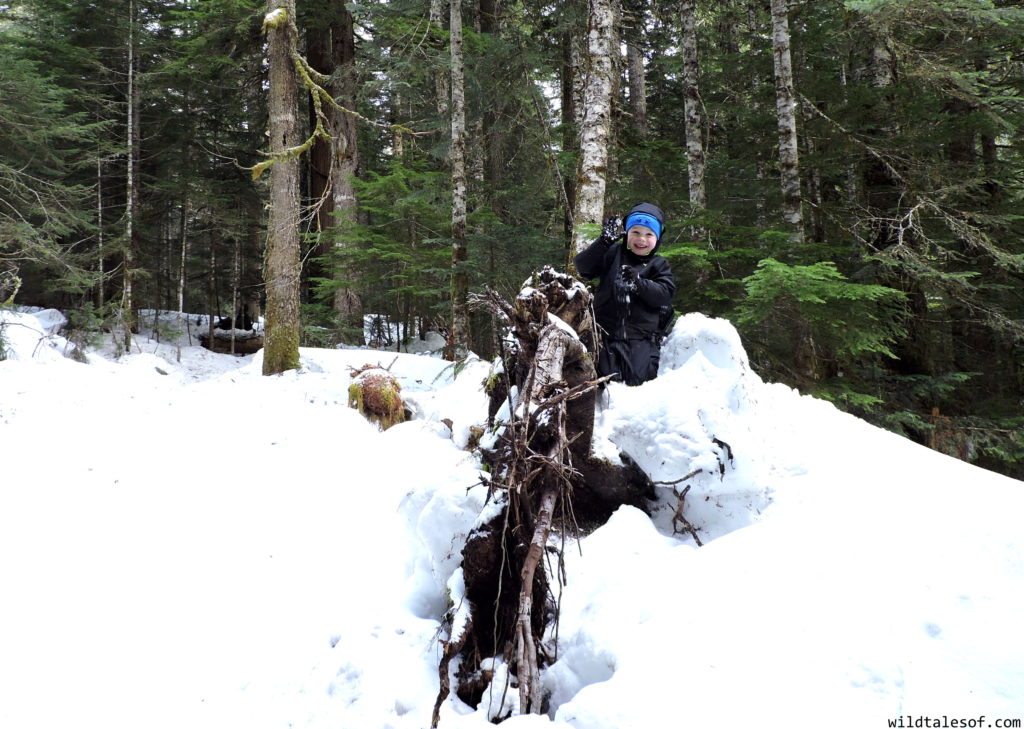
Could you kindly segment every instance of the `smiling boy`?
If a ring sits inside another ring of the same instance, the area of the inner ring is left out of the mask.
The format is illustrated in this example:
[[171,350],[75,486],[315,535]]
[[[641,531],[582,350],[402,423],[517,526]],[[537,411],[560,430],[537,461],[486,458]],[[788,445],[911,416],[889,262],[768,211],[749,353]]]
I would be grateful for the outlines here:
[[626,234],[619,233],[619,218],[608,218],[600,237],[574,258],[574,265],[582,277],[600,279],[595,298],[595,313],[598,323],[604,329],[604,338],[598,357],[597,370],[600,375],[611,375],[629,385],[637,385],[656,377],[660,357],[659,322],[663,307],[669,307],[677,286],[667,260],[656,253],[664,231],[665,219],[661,208],[649,203],[642,203],[632,208],[622,221]]

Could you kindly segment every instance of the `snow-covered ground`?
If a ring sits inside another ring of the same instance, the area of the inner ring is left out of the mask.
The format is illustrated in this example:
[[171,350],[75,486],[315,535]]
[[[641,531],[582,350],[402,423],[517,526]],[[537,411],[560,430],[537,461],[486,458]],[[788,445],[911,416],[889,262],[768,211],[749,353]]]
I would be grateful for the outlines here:
[[[0,311],[8,350],[0,375],[0,728],[19,729],[69,727],[211,729],[424,729],[437,693],[440,621],[458,589],[458,552],[485,504],[478,459],[464,448],[469,426],[484,421],[486,363],[472,362],[459,372],[437,357],[366,350],[302,350],[302,371],[263,378],[259,354],[238,358],[170,344],[139,338],[132,354],[114,360],[107,345],[89,353],[87,365],[68,359],[57,312],[14,313]],[[1024,484],[931,452],[782,386],[763,383],[750,369],[735,329],[723,321],[690,314],[680,319],[666,345],[660,377],[636,389],[610,385],[599,408],[596,449],[628,452],[655,480],[672,481],[695,470],[685,512],[706,546],[671,532],[675,498],[667,486],[652,518],[629,507],[566,552],[568,582],[563,590],[558,659],[543,675],[551,697],[550,717],[512,717],[505,726],[610,729],[688,727],[886,727],[946,719],[946,726],[999,726],[997,720],[1024,719]],[[346,406],[350,368],[378,362],[398,375],[419,419],[381,433]],[[472,708],[451,697],[442,709],[441,728],[482,729],[500,708],[498,694]]]

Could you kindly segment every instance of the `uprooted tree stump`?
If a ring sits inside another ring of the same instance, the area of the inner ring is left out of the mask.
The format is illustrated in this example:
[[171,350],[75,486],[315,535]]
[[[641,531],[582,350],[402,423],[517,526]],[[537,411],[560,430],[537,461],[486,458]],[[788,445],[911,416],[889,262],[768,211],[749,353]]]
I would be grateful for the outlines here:
[[[629,504],[645,508],[653,493],[653,483],[632,463],[614,464],[594,458],[591,454],[596,392],[606,378],[597,378],[594,366],[597,337],[590,294],[580,281],[547,267],[536,275],[510,305],[491,289],[473,303],[492,312],[508,326],[511,338],[502,355],[503,369],[488,381],[494,442],[483,453],[491,471],[490,496],[503,504],[499,514],[470,535],[461,556],[469,615],[454,622],[439,668],[441,688],[435,707],[433,726],[437,727],[440,709],[451,691],[450,662],[459,655],[455,691],[463,701],[475,707],[494,679],[495,658],[510,668],[510,682],[517,687],[519,713],[541,713],[545,707],[539,672],[552,659],[543,637],[558,615],[550,581],[561,575],[561,550],[548,545],[553,530],[577,533],[581,517],[592,523],[603,522],[618,505]],[[557,555],[557,573],[550,578],[544,555],[550,551]],[[495,691],[510,690],[509,684]]]
[[367,365],[350,373],[353,380],[348,389],[349,399],[349,407],[355,408],[370,421],[377,424],[383,431],[405,420],[405,409],[401,394],[401,386],[397,379],[387,369],[374,365]]

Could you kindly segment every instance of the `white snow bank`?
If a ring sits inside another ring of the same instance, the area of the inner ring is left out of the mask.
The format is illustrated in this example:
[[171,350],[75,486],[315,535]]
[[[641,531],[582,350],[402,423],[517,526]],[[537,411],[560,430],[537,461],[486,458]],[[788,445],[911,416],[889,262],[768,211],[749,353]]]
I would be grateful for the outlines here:
[[30,312],[22,312],[0,309],[0,344],[8,360],[34,360],[42,362],[51,362],[63,359],[73,347],[66,339],[56,334],[67,321],[60,312],[52,309],[35,309]]
[[[764,415],[758,406],[758,394],[764,383],[751,371],[737,332],[729,321],[690,314],[680,317],[664,344],[659,377],[633,389],[614,382],[608,386],[605,406],[597,421],[595,437],[608,440],[629,456],[656,482],[675,482],[679,492],[689,485],[685,517],[698,529],[704,542],[756,521],[771,501],[773,479],[757,473],[764,470],[760,433],[754,426]],[[657,523],[668,529],[677,503],[669,485],[664,485]],[[608,449],[597,444],[599,453]]]
[[[239,358],[190,347],[138,339],[131,356],[81,366],[38,344],[45,328],[32,316],[30,336],[16,339],[11,360],[0,363],[0,580],[5,594],[0,633],[0,726],[34,729],[68,726],[284,729],[421,729],[429,724],[437,691],[442,614],[460,599],[459,556],[466,535],[487,509],[479,464],[438,421],[451,418],[458,434],[485,417],[481,364],[460,371],[435,358],[360,350],[302,349],[302,370],[263,378],[260,355]],[[567,551],[557,661],[543,673],[552,715],[510,719],[509,729],[621,729],[693,726],[881,727],[901,716],[1024,718],[1024,536],[1024,485],[913,445],[786,387],[762,383],[753,373],[729,323],[692,315],[679,320],[665,348],[662,376],[638,388],[609,386],[597,428],[606,449],[627,451],[657,480],[675,480],[697,468],[685,513],[709,544],[670,534],[675,500],[667,486],[653,519],[629,507]],[[370,363],[392,368],[422,418],[380,433],[346,405],[350,369]],[[470,708],[452,698],[443,706],[441,729],[490,728],[488,705]]]

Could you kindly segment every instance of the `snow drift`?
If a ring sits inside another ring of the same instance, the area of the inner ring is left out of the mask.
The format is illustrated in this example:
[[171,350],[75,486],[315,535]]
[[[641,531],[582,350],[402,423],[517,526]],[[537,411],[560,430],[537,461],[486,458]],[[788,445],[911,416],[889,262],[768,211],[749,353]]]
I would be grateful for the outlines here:
[[[472,362],[459,372],[434,357],[358,350],[302,350],[302,371],[262,378],[259,354],[240,358],[184,347],[139,340],[139,351],[116,360],[101,348],[83,365],[62,357],[66,344],[37,315],[1,312],[9,359],[0,363],[0,578],[5,594],[0,640],[0,725],[23,729],[61,726],[411,728],[428,726],[436,692],[440,621],[454,599],[461,543],[487,506],[477,457],[463,450],[467,428],[484,420],[486,363]],[[547,717],[515,716],[509,727],[571,726],[580,729],[761,725],[871,727],[902,717],[1024,719],[1024,559],[1022,547],[1023,484],[926,450],[782,386],[764,383],[751,371],[737,334],[729,323],[693,314],[680,318],[665,346],[660,377],[635,389],[610,384],[599,407],[595,447],[601,453],[626,452],[658,482],[690,475],[685,514],[707,545],[671,532],[676,498],[666,484],[651,517],[629,507],[567,550],[567,583],[562,591],[558,658],[542,678],[551,698]],[[345,406],[349,370],[377,360],[398,376],[419,418],[381,433]],[[451,699],[443,706],[441,727],[484,727],[502,697],[487,696],[478,708]]]

